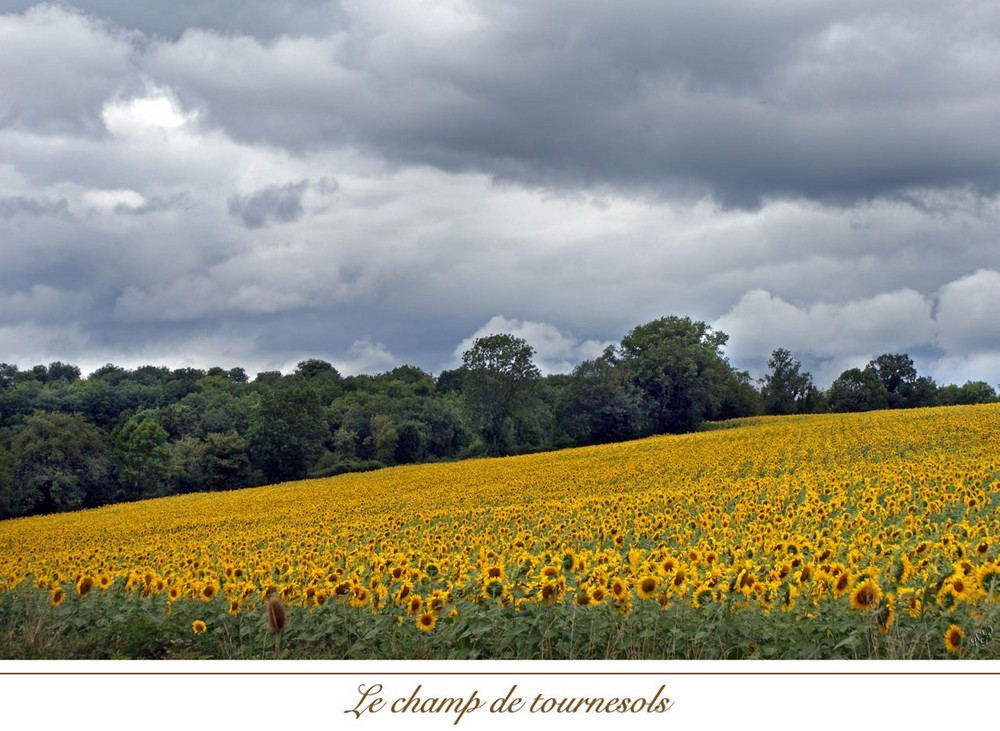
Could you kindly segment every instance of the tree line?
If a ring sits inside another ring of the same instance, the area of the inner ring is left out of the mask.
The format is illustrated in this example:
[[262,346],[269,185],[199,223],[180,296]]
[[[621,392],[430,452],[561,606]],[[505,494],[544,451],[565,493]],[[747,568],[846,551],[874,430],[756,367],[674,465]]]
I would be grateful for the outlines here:
[[461,366],[435,376],[408,364],[377,375],[342,376],[331,363],[316,359],[301,361],[293,373],[261,372],[252,381],[243,369],[141,367],[131,370],[109,364],[84,377],[77,366],[58,362],[26,369],[0,363],[0,517],[39,514],[194,491],[221,490],[411,463],[519,453],[626,440],[655,434],[690,432],[707,422],[754,415],[852,411],[997,401],[996,391],[985,382],[941,386],[917,372],[908,354],[882,354],[863,367],[846,370],[825,390],[819,390],[788,349],[774,350],[765,376],[758,381],[732,367],[722,352],[729,336],[688,318],[669,316],[635,327],[617,344],[566,374],[542,376],[533,361],[534,351],[524,340],[502,333],[479,338],[463,356]]

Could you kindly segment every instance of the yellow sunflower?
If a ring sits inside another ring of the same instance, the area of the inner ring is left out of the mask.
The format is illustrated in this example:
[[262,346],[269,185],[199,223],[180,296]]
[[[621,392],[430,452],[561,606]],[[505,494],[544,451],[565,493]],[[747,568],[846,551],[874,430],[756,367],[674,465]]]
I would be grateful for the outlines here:
[[658,587],[658,581],[656,577],[647,575],[640,580],[636,586],[636,591],[641,598],[648,599],[654,595]]
[[437,621],[437,617],[433,612],[428,611],[419,615],[416,619],[416,626],[422,631],[429,632],[434,629]]
[[888,600],[879,606],[875,613],[875,617],[883,634],[887,634],[895,618],[895,609],[891,593]]
[[195,620],[192,624],[192,631],[196,634],[202,634],[206,632],[207,628],[206,623],[201,620]]
[[944,639],[945,648],[950,653],[957,654],[961,648],[964,638],[964,632],[959,626],[952,624],[945,634]]
[[839,598],[847,592],[851,585],[851,577],[848,571],[844,570],[835,577],[833,584],[833,593],[836,598]]
[[50,595],[50,602],[51,606],[56,607],[60,605],[65,598],[65,593],[62,587],[56,586],[52,591]]
[[88,576],[82,576],[76,585],[77,594],[81,597],[85,597],[92,590],[94,583],[92,577]]
[[869,578],[857,584],[852,591],[850,599],[851,607],[858,610],[871,610],[878,606],[882,597],[882,591],[879,586],[873,579]]
[[614,578],[611,583],[611,593],[616,601],[623,601],[627,599],[628,595],[628,590],[626,582],[620,578]]

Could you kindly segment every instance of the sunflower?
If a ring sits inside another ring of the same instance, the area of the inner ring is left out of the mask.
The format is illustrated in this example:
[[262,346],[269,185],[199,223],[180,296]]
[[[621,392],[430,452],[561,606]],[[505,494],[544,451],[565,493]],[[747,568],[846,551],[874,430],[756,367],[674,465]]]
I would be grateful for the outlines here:
[[416,619],[416,625],[421,631],[430,632],[436,626],[437,618],[433,612],[428,611],[419,615]]
[[994,565],[987,564],[978,570],[977,575],[977,581],[982,590],[991,595],[995,595],[1000,594],[1000,568]]
[[200,620],[195,620],[192,624],[192,631],[196,634],[201,634],[206,633],[207,627],[204,621]]
[[65,593],[61,586],[56,586],[52,591],[50,595],[50,602],[51,606],[56,607],[60,605],[65,598]]
[[[946,583],[950,586],[953,594],[956,601],[969,601],[975,592],[974,581],[974,576],[961,575],[963,576],[954,575],[948,579]],[[972,571],[970,566],[970,573]]]
[[961,648],[964,638],[964,632],[959,626],[952,624],[945,634],[944,639],[945,649],[950,653],[957,654]]
[[407,613],[411,615],[415,615],[419,614],[423,606],[423,598],[415,594],[410,597],[407,608]]
[[857,584],[852,591],[850,599],[851,607],[858,610],[868,610],[873,609],[879,605],[882,597],[882,590],[874,580],[869,578]]
[[76,585],[77,594],[81,597],[85,597],[92,590],[94,583],[92,577],[88,576],[82,576]]
[[171,586],[168,592],[168,597],[170,601],[175,601],[180,598],[182,592],[180,586],[175,584]]
[[218,590],[217,586],[213,582],[208,582],[200,589],[200,597],[205,601],[210,601],[216,594]]
[[851,577],[849,572],[845,570],[840,573],[837,576],[833,584],[833,591],[834,597],[838,598],[847,592],[851,584]]
[[782,611],[788,612],[793,610],[796,604],[796,597],[798,593],[798,590],[794,584],[786,583],[782,585],[782,590],[779,594],[779,604]]
[[348,604],[353,607],[360,607],[366,605],[370,600],[372,595],[364,586],[356,586]]
[[640,580],[636,587],[636,590],[640,597],[644,599],[650,599],[656,591],[658,587],[658,582],[656,577],[647,575]]
[[906,608],[907,612],[911,617],[916,618],[920,616],[923,607],[921,601],[911,588],[904,588],[899,590],[899,599]]
[[611,593],[615,600],[620,601],[626,600],[628,596],[628,589],[626,583],[621,578],[614,578],[611,583]]
[[687,576],[686,571],[682,568],[678,567],[674,576],[671,582],[674,588],[679,589],[683,586]]
[[890,593],[888,601],[879,606],[875,613],[875,618],[883,634],[887,634],[895,618],[895,611],[894,604],[892,600],[892,596]]
[[557,584],[553,582],[547,582],[541,585],[538,595],[541,601],[555,601],[559,593]]

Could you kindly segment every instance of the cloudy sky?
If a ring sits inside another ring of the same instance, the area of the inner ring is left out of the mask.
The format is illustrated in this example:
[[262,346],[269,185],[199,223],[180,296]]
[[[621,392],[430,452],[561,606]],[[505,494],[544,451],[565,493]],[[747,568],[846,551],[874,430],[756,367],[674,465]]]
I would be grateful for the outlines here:
[[324,358],[346,373],[379,372],[407,362],[435,373],[455,364],[475,336],[506,330],[528,339],[544,372],[566,371],[639,324],[670,313],[703,320],[728,333],[730,361],[760,376],[774,347],[787,347],[811,369],[820,385],[884,352],[908,352],[938,382],[1000,381],[1000,4],[990,0],[701,0],[220,0],[216,2],[85,0],[60,4],[0,1],[0,360],[23,367],[60,360],[90,371],[104,363],[290,370],[303,358]]

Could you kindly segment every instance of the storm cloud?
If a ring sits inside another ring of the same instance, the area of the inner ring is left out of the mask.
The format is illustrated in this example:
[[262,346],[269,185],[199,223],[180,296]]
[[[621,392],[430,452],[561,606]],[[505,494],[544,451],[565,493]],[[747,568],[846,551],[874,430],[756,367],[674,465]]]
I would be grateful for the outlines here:
[[59,359],[94,368],[106,362],[292,368],[297,359],[322,356],[346,370],[383,369],[406,361],[434,371],[455,365],[465,344],[493,329],[527,338],[546,372],[565,371],[646,320],[674,313],[704,320],[729,333],[732,362],[759,375],[772,348],[789,347],[826,381],[882,352],[911,349],[925,371],[937,377],[1000,380],[1000,346],[992,320],[1000,274],[1000,76],[1000,7],[990,2],[713,2],[410,0],[388,3],[296,1],[189,4],[87,0],[59,5],[0,0],[0,344],[0,360],[28,365]]

